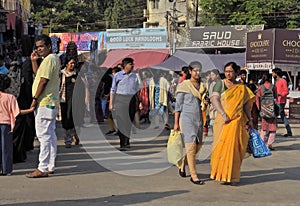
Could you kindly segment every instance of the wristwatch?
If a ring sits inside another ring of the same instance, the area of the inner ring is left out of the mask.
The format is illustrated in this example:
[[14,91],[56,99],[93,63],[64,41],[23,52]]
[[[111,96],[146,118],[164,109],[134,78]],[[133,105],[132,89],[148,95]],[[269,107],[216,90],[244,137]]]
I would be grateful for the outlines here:
[[33,97],[31,98],[37,101],[39,99],[35,97]]

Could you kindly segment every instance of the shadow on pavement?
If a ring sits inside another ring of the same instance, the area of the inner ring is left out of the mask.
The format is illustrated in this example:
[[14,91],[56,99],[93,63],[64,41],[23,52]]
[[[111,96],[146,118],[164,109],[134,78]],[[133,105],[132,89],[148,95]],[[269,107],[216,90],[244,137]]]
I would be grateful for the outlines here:
[[300,150],[300,144],[290,144],[292,145],[284,146],[278,146],[274,147],[275,151],[276,153],[276,151],[287,150]]
[[[54,176],[63,176],[70,175],[83,174],[103,172],[107,172],[108,170],[102,167],[90,157],[82,147],[78,146],[72,146],[72,148],[65,148],[64,145],[58,145],[57,147],[56,170]],[[33,171],[37,167],[38,163],[39,147],[37,146],[34,150],[27,153],[27,158],[26,162],[14,164],[14,168],[13,175],[24,175],[27,173]]]
[[61,205],[61,206],[68,205],[101,205],[118,206],[135,205],[141,203],[147,203],[151,204],[150,202],[156,199],[160,199],[165,198],[169,196],[179,195],[190,192],[191,191],[183,190],[176,190],[178,191],[158,192],[134,193],[133,194],[121,195],[113,195],[105,197],[99,198],[90,199],[68,200],[59,200],[51,202],[47,201],[48,202],[32,202],[28,203],[8,204],[9,205],[20,205],[24,206],[28,205],[33,206],[54,205],[58,206]]
[[242,172],[241,176],[242,178],[242,182],[238,185],[243,186],[269,182],[273,182],[285,180],[299,181],[300,179],[299,173],[300,167],[292,167],[288,168],[277,168],[269,170],[259,170],[246,172]]

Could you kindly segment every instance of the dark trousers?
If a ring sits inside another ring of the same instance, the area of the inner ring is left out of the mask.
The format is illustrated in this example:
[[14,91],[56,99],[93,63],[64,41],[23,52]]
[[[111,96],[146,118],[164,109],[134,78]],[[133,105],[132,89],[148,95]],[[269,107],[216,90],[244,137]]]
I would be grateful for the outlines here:
[[4,174],[11,173],[13,169],[13,142],[12,138],[13,138],[11,131],[11,129],[10,125],[2,124],[0,124],[0,138],[1,136],[0,147],[1,151],[0,152],[1,166],[2,174]]
[[132,125],[134,119],[136,108],[136,100],[134,95],[122,95],[116,94],[114,98],[114,103],[113,118],[118,129],[118,133],[120,140],[120,147],[124,147],[130,144],[129,139],[131,135],[131,131]]
[[283,121],[286,128],[287,133],[288,135],[292,135],[292,133],[291,128],[287,119],[285,115],[284,108],[285,108],[285,104],[278,104],[279,108],[279,113],[282,121]]

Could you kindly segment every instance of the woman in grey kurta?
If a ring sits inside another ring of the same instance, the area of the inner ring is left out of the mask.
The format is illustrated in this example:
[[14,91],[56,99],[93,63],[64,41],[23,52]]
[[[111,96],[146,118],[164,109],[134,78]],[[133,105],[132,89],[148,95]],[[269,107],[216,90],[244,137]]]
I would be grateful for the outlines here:
[[185,145],[186,151],[186,155],[179,170],[180,177],[186,177],[185,168],[186,163],[188,164],[191,176],[190,181],[195,184],[201,185],[205,182],[199,180],[196,169],[196,155],[201,148],[202,140],[202,135],[203,127],[201,105],[201,100],[203,95],[206,91],[204,84],[200,80],[200,73],[203,66],[198,62],[191,62],[189,69],[189,73],[190,79],[184,81],[178,85],[176,92],[175,116],[174,119],[174,130],[181,131]]
[[176,99],[175,108],[175,112],[180,112],[180,119],[179,119],[181,131],[184,142],[185,143],[191,143],[196,141],[200,143],[201,142],[202,134],[202,124],[203,126],[202,118],[201,105],[201,101],[192,94],[191,93],[177,92]]

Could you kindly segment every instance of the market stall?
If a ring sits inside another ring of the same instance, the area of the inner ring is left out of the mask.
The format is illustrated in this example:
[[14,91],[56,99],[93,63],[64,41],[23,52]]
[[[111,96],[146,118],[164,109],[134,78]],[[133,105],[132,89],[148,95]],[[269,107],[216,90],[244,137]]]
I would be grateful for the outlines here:
[[223,68],[225,64],[231,61],[235,61],[236,63],[242,67],[245,65],[245,53],[222,54],[207,54],[177,50],[175,53],[163,62],[159,64],[150,67],[154,69],[168,70],[177,71],[181,71],[182,66],[188,66],[190,62],[194,61],[198,61],[202,63],[203,67],[202,72],[205,72],[214,69],[218,69],[221,73],[223,72]]
[[[263,72],[267,72],[271,73],[273,68],[277,67],[282,69],[285,73],[286,79],[290,86],[290,90],[294,90],[299,80],[300,62],[300,31],[298,30],[271,29],[267,30],[247,33],[247,39],[246,60],[247,68],[250,72],[250,77],[256,76],[257,79],[259,79]],[[300,105],[300,91],[290,91],[289,98],[286,105],[286,112],[287,116],[293,121],[299,121],[300,119],[299,111]]]

